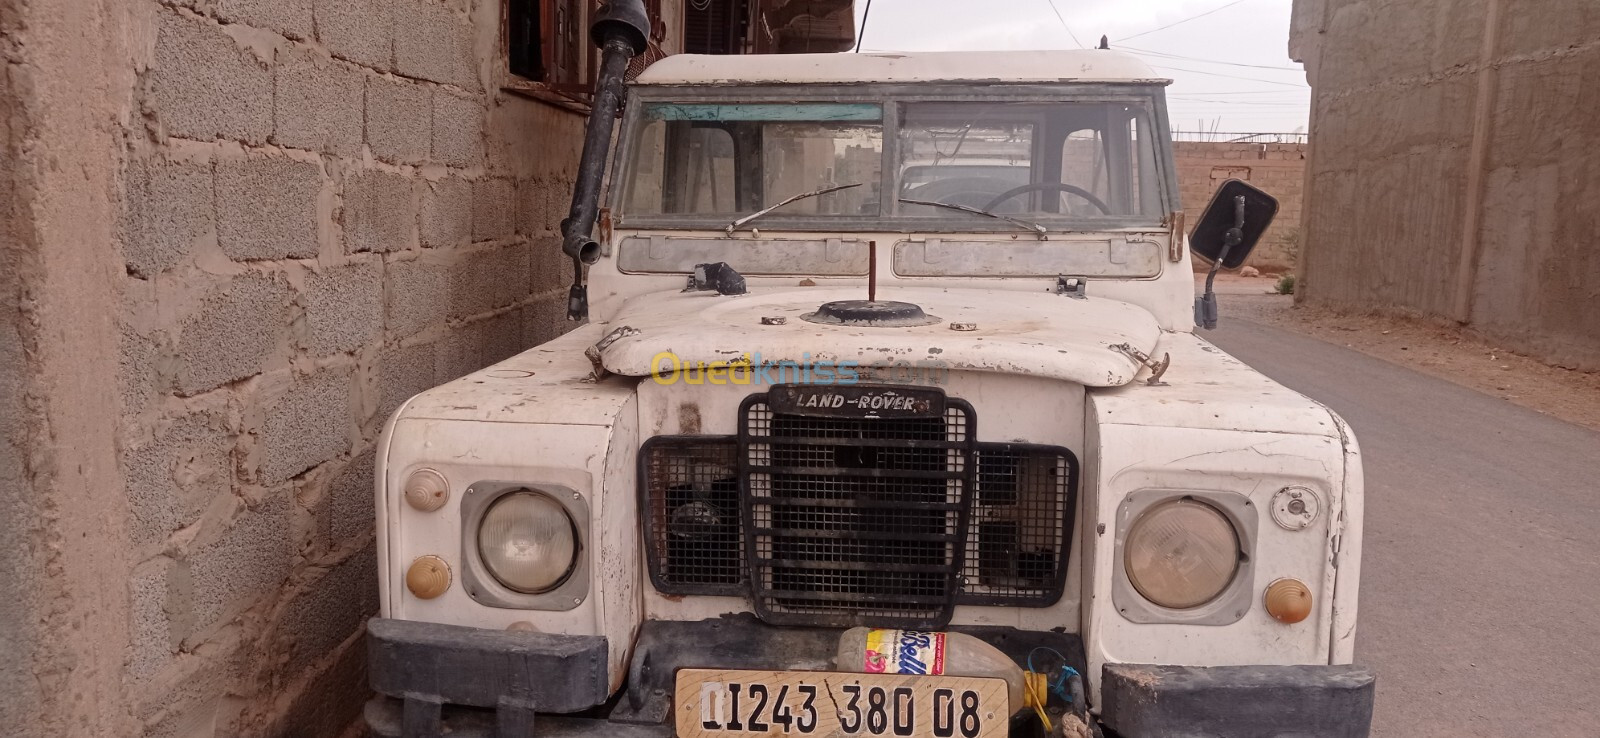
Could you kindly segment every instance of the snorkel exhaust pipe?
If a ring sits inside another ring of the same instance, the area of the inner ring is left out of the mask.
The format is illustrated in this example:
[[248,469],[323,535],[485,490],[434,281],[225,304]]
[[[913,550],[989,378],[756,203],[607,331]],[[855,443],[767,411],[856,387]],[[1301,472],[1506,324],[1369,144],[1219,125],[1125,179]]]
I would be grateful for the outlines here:
[[569,213],[561,224],[563,252],[573,260],[574,281],[569,291],[567,320],[585,322],[588,318],[587,290],[584,280],[584,267],[599,260],[601,248],[592,236],[599,209],[599,202],[616,116],[625,88],[624,79],[630,60],[647,50],[650,22],[642,0],[612,0],[597,11],[591,30],[591,40],[601,51],[600,67]]

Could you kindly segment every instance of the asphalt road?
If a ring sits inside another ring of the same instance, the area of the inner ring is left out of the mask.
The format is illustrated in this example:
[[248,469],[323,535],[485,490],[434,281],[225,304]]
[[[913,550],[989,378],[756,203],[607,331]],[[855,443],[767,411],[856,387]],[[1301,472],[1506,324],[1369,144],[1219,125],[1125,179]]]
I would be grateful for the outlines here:
[[1221,327],[1205,337],[1275,379],[1333,408],[1352,425],[1363,451],[1366,475],[1366,527],[1356,659],[1378,673],[1374,736],[1600,736],[1600,434],[1344,348],[1263,325],[1228,318],[1224,308]]

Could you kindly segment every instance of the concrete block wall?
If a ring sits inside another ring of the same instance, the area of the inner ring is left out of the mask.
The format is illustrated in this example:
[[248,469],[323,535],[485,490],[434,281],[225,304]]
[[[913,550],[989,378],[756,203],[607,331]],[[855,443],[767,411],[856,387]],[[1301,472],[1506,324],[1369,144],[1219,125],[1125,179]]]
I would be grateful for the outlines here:
[[1192,228],[1221,184],[1229,179],[1245,180],[1276,197],[1280,203],[1278,216],[1252,254],[1247,263],[1264,271],[1289,271],[1295,267],[1302,227],[1302,206],[1307,146],[1303,144],[1261,144],[1214,142],[1176,142],[1174,152],[1182,201],[1185,209],[1188,227]]
[[135,0],[132,111],[121,133],[118,244],[103,257],[115,261],[119,366],[118,459],[124,480],[129,560],[124,680],[135,734],[153,736],[336,736],[355,720],[366,691],[360,626],[377,609],[372,501],[373,448],[385,419],[408,396],[547,340],[565,329],[564,300],[570,272],[555,235],[577,156],[581,117],[496,91],[500,7],[484,0]]
[[1600,117],[1594,115],[1594,81],[1600,73],[1600,7],[1588,0],[1548,0],[1531,9],[1505,0],[1296,0],[1290,52],[1306,64],[1313,91],[1305,251],[1300,300],[1338,308],[1412,314],[1466,326],[1503,345],[1572,368],[1600,370],[1600,164]]

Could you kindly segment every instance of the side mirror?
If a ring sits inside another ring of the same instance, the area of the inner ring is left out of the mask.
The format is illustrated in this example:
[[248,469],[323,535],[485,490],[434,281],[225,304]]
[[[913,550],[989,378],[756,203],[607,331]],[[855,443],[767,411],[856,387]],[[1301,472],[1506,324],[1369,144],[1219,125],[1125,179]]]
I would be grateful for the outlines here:
[[1227,269],[1236,269],[1241,267],[1277,214],[1279,205],[1275,198],[1263,191],[1241,180],[1231,179],[1223,183],[1202,215],[1190,235],[1190,245],[1193,252],[1209,263]]

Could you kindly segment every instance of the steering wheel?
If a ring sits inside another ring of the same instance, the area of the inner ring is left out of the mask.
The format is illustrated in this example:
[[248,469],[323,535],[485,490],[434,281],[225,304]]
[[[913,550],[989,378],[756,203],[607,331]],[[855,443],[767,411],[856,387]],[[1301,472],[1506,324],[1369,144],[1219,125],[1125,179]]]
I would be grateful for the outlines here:
[[1000,194],[990,201],[983,209],[992,212],[999,204],[1023,194],[1039,191],[1052,191],[1075,195],[1085,200],[1096,207],[1104,214],[1111,214],[1110,208],[1101,200],[1092,193],[1082,188],[1069,184],[1046,182],[1039,182],[1016,187]]

